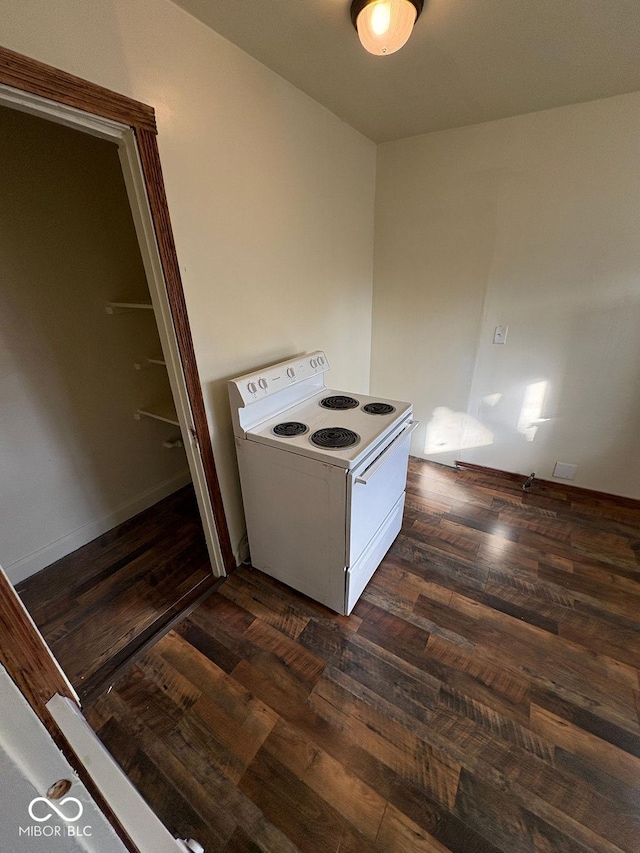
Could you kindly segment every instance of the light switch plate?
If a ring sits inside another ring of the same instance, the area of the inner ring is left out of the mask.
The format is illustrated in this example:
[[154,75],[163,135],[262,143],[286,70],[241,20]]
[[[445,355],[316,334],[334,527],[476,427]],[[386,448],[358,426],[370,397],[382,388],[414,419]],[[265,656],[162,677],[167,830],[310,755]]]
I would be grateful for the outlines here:
[[497,325],[495,328],[493,340],[493,344],[505,344],[506,342],[508,330],[508,326]]

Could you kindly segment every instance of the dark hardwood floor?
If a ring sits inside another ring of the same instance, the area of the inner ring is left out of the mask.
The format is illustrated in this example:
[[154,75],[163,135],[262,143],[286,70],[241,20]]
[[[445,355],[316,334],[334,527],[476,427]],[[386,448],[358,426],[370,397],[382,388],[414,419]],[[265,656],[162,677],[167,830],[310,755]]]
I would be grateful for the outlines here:
[[183,622],[162,639],[86,710],[90,723],[147,800],[174,834],[197,838],[207,850],[336,853],[379,851],[444,853],[638,853],[640,849],[640,723],[639,718],[640,506],[567,493],[560,487],[535,485],[530,494],[510,480],[479,472],[459,471],[411,460],[404,528],[349,618],[339,617],[254,570],[241,568]]
[[119,665],[213,583],[209,560],[193,488],[189,485],[113,529],[18,585],[17,590],[69,679],[83,698],[107,681]]

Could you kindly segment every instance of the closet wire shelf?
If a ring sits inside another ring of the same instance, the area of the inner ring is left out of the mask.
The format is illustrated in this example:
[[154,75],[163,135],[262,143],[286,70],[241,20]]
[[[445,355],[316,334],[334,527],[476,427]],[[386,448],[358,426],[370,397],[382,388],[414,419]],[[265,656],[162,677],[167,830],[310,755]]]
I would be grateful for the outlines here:
[[108,314],[126,313],[132,311],[145,310],[149,310],[153,311],[153,305],[150,303],[138,303],[116,302],[107,302],[105,309]]

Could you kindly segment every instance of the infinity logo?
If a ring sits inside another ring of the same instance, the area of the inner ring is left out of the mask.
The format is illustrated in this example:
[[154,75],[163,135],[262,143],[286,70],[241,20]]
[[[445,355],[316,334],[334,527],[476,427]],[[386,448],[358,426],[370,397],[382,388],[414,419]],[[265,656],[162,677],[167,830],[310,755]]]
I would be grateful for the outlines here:
[[58,815],[63,820],[68,823],[76,822],[83,815],[83,805],[76,797],[66,797],[60,801],[60,807],[69,802],[77,806],[77,814],[74,816],[67,816],[60,810],[56,804],[43,797],[37,797],[30,802],[28,810],[32,819],[40,823],[47,821],[53,816],[50,811],[43,817],[38,817],[34,812],[34,808],[35,804],[40,802],[44,803]]

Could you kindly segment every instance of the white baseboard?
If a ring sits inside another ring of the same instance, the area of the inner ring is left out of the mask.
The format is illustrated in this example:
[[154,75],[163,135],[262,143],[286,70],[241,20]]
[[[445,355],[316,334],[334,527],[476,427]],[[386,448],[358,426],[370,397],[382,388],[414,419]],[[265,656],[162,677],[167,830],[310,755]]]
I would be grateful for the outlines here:
[[3,568],[13,584],[17,584],[86,544],[99,536],[161,500],[191,482],[191,475],[187,470],[124,503],[112,511],[88,522],[44,547],[22,558]]

